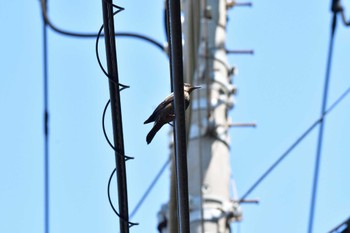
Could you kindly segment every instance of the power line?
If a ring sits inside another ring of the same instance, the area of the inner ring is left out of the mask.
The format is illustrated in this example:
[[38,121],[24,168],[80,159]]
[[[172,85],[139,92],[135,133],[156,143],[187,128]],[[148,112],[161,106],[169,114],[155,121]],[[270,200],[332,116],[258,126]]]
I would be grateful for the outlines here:
[[[48,43],[47,30],[48,26],[45,20],[43,18],[43,83],[44,115],[44,232],[49,233],[49,219],[50,215],[49,196],[50,192],[49,191],[50,185],[49,180],[50,182],[49,157],[49,118],[48,95]],[[44,3],[47,0],[43,0]],[[46,7],[44,11],[47,11]]]
[[168,14],[167,20],[169,28],[169,38],[170,60],[171,82],[174,93],[174,102],[173,104],[175,117],[174,138],[175,160],[176,182],[177,204],[178,219],[174,218],[174,224],[177,224],[180,233],[185,233],[190,232],[189,215],[189,211],[188,182],[186,138],[185,111],[184,101],[183,70],[182,38],[180,1],[176,0],[167,0]]
[[[314,172],[312,192],[311,197],[310,210],[308,230],[309,233],[312,233],[313,227],[314,216],[316,201],[318,184],[320,164],[321,159],[323,139],[324,127],[324,121],[325,120],[321,119],[320,124],[318,139],[317,149],[315,163],[315,168]],[[335,6],[338,2],[338,0],[332,0],[332,6],[333,16],[329,48],[327,62],[323,95],[323,99],[321,109],[322,116],[326,110],[328,97],[329,84],[332,59],[333,50],[335,33],[337,20],[337,10]]]
[[[148,196],[153,189],[160,178],[163,174],[165,170],[168,166],[170,164],[171,160],[169,157],[162,166],[150,184],[141,197],[132,211],[130,215],[130,219],[132,219],[136,214],[141,207]],[[107,190],[109,202],[113,210],[117,216],[121,217],[115,208],[113,204],[111,199],[110,192],[111,181],[116,170],[117,169],[114,169],[111,174],[109,179],[108,184]],[[137,223],[135,223],[129,222],[130,226],[137,225],[139,224]]]
[[[67,36],[83,38],[95,38],[99,35],[95,33],[85,33],[70,31],[63,29],[60,28],[54,25],[51,21],[46,10],[47,4],[45,0],[40,0],[41,2],[42,15],[45,22],[51,29],[60,34]],[[164,52],[166,47],[162,44],[151,38],[147,36],[136,33],[125,32],[121,32],[119,33],[115,33],[115,36],[120,37],[130,37],[143,40],[150,43],[154,45]],[[101,35],[104,36],[104,34]]]
[[287,156],[310,132],[323,120],[325,116],[331,112],[345,97],[350,94],[350,87],[344,91],[328,109],[323,113],[321,117],[314,122],[299,138],[278,158],[260,177],[248,190],[241,198],[240,201],[241,202],[267,177]]
[[125,154],[122,121],[121,106],[119,84],[119,79],[117,58],[114,27],[114,17],[113,7],[117,7],[117,12],[121,11],[123,8],[113,5],[113,0],[102,0],[103,21],[105,36],[106,59],[108,71],[108,77],[114,81],[109,81],[109,87],[111,106],[113,134],[114,139],[116,171],[117,176],[118,196],[119,212],[120,216],[119,221],[120,233],[129,233],[129,221],[128,204],[127,187],[126,170],[124,154]]

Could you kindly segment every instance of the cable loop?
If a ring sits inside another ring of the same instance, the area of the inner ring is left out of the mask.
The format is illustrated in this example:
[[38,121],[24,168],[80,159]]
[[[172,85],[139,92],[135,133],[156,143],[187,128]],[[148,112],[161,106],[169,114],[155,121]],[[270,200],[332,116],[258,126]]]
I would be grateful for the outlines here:
[[326,116],[337,106],[350,94],[350,87],[348,87],[333,103],[328,109],[326,109],[320,117],[302,134],[298,137],[290,147],[275,161],[257,180],[240,199],[239,202],[242,202],[252,191],[256,189],[259,184],[279,165],[296,146],[319,124],[323,121]]
[[112,202],[110,194],[110,187],[112,178],[116,171],[116,169],[115,167],[111,174],[108,182],[107,193],[109,202],[111,207],[116,215],[121,219],[126,222],[128,222],[129,228],[136,225],[139,225],[139,223],[135,223],[128,221],[119,214],[115,208]]
[[[106,131],[105,124],[105,119],[106,111],[110,103],[110,100],[108,100],[103,111],[102,120],[102,126],[104,135],[106,139],[106,140],[110,146],[115,152],[116,150],[114,146],[109,139]],[[116,152],[121,156],[124,157],[125,161],[131,160],[135,158],[133,157],[128,156],[118,153],[120,152]],[[126,88],[128,88],[129,87],[122,84],[120,85],[124,86],[120,89],[120,91]]]

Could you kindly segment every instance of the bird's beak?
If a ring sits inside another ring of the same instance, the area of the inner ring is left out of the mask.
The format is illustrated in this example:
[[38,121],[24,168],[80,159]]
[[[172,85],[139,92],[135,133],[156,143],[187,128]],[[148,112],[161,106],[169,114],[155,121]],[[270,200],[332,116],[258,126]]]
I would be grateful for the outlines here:
[[197,89],[201,88],[201,86],[193,86],[192,88],[191,86],[191,91]]

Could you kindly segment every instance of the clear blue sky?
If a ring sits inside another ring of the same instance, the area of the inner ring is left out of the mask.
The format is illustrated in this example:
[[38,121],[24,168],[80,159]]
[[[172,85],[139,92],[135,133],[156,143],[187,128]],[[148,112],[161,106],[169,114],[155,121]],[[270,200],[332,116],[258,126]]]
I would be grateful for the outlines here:
[[[238,193],[242,195],[256,180],[289,146],[308,127],[319,117],[320,111],[331,20],[330,1],[254,1],[254,8],[235,8],[229,12],[227,49],[255,49],[255,56],[231,55],[229,61],[238,67],[239,72],[234,81],[238,88],[235,107],[230,114],[234,122],[256,122],[259,126],[255,129],[235,128],[231,130],[232,148],[231,154],[232,174],[237,183]],[[98,66],[94,50],[95,39],[79,39],[61,36],[49,30],[49,80],[51,193],[51,233],[96,232],[118,232],[118,222],[109,205],[106,192],[108,178],[115,164],[113,153],[104,138],[101,127],[101,115],[109,95],[107,80]],[[5,1],[0,9],[1,42],[0,117],[0,233],[43,233],[43,122],[42,29],[39,1]],[[126,154],[137,158],[127,163],[130,207],[132,209],[169,154],[168,147],[168,129],[162,129],[150,146],[146,144],[145,137],[150,127],[142,124],[154,108],[169,92],[169,79],[167,57],[156,48],[139,40],[121,38],[117,40],[120,77],[122,83],[132,86],[122,94]],[[307,231],[317,135],[315,129],[249,197],[261,199],[259,205],[243,205],[243,220],[240,224],[241,233],[270,232],[294,233]],[[349,109],[350,101],[349,96],[326,119],[314,232],[327,232],[350,215],[349,187],[350,139]],[[164,42],[163,9],[163,0],[151,1],[118,1],[126,10],[115,18],[117,31],[137,32],[153,37],[160,42]],[[52,1],[48,2],[52,22],[62,28],[80,32],[97,32],[102,22],[101,1]],[[329,96],[329,105],[350,85],[349,73],[350,30],[339,23],[336,37]],[[157,219],[156,214],[169,195],[169,173],[166,172],[134,219],[141,224],[131,229],[133,233],[156,232]],[[156,93],[152,88],[155,84],[160,87]],[[344,4],[350,15],[350,3]],[[103,43],[101,43],[101,53],[103,58]],[[233,223],[233,232],[237,232]]]

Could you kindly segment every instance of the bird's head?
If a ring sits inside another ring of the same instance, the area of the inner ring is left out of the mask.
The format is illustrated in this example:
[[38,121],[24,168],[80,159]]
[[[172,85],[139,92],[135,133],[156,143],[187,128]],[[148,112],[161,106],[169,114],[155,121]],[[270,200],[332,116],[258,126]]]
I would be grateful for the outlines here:
[[201,88],[200,86],[192,86],[191,84],[185,83],[184,84],[184,91],[189,92],[187,93],[191,93],[193,90]]

